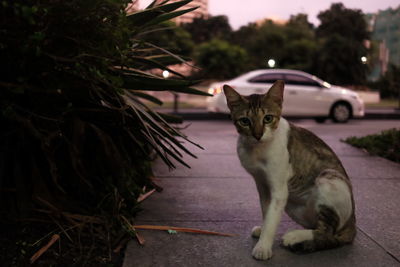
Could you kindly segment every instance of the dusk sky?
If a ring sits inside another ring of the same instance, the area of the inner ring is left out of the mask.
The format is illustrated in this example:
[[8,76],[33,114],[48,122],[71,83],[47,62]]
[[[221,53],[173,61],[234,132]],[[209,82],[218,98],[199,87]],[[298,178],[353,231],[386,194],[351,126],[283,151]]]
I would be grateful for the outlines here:
[[[320,0],[277,0],[273,1],[269,0],[209,0],[209,11],[211,15],[227,15],[231,25],[234,29],[238,29],[239,27],[247,24],[267,17],[287,20],[292,15],[300,13],[308,13],[309,21],[317,26],[319,23],[317,16],[320,11],[328,9],[332,3],[341,2],[348,8],[352,8],[361,9],[364,13],[375,12],[386,9],[390,7],[395,8],[400,5],[400,0],[344,0],[340,1]],[[140,0],[140,5],[143,6],[152,1],[149,0]]]
[[319,24],[317,16],[320,11],[328,9],[332,3],[341,2],[348,8],[361,9],[364,13],[374,12],[385,9],[390,7],[394,8],[400,5],[400,0],[344,0],[340,1],[312,0],[278,0],[274,1],[268,0],[209,0],[209,11],[211,15],[219,15],[223,14],[228,16],[231,26],[235,29],[254,21],[268,17],[283,19],[288,19],[292,15],[300,13],[308,13],[309,21],[315,25]]

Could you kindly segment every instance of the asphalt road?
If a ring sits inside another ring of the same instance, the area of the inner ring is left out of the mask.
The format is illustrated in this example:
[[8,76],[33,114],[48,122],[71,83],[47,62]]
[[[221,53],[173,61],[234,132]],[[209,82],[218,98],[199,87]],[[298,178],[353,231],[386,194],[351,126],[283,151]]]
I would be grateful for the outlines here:
[[165,191],[153,195],[142,204],[143,210],[137,218],[135,224],[165,225],[197,228],[236,234],[236,237],[226,237],[199,235],[183,233],[169,234],[164,231],[139,230],[139,234],[147,241],[143,248],[134,240],[129,243],[125,256],[124,267],[137,266],[307,266],[400,266],[400,165],[378,157],[372,156],[361,150],[352,147],[339,140],[352,136],[362,136],[395,127],[400,129],[400,120],[353,120],[346,124],[318,124],[311,120],[299,120],[293,122],[314,132],[330,145],[340,158],[352,180],[355,199],[358,232],[354,244],[336,249],[301,255],[294,254],[279,246],[281,236],[289,229],[300,228],[285,215],[278,229],[273,249],[274,257],[267,262],[256,261],[251,256],[251,251],[257,240],[249,236],[252,226],[260,224],[261,218],[257,192],[251,177],[241,167],[236,154],[235,147],[237,135],[233,126],[229,121],[193,121],[185,131],[191,140],[203,145],[204,151],[190,145],[186,146],[198,155],[198,159],[185,158],[192,168],[179,167],[171,172],[159,161],[155,167],[155,173]]

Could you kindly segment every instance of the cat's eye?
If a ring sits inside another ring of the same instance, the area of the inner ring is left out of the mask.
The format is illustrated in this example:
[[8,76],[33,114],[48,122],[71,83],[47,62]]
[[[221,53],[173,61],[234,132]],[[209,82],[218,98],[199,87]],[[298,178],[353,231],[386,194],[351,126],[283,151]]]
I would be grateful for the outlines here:
[[266,115],[264,118],[264,123],[268,124],[272,122],[273,120],[273,116],[271,115]]
[[250,119],[245,117],[243,117],[238,120],[239,124],[241,124],[243,126],[249,126],[251,123]]

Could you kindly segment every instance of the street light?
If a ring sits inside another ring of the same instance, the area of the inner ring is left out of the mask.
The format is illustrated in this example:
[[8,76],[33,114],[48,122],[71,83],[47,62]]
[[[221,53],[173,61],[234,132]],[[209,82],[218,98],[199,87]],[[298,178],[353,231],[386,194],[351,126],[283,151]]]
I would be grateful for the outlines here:
[[[179,95],[177,93],[173,92],[172,92],[174,99],[173,108],[173,112],[176,113],[178,112],[178,105]],[[168,70],[164,70],[162,73],[162,77],[163,75],[164,79],[167,79],[169,77],[170,73]]]
[[269,59],[267,63],[270,68],[274,68],[276,63],[274,59]]
[[162,73],[163,76],[166,80],[168,78],[170,73],[169,72],[168,70],[164,70]]
[[361,59],[362,64],[367,64],[367,57],[366,56],[362,56]]

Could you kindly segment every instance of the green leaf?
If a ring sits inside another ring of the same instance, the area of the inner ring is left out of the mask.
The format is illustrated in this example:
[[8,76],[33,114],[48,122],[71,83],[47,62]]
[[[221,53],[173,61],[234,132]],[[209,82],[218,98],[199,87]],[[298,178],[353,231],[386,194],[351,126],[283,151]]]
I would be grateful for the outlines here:
[[126,91],[125,89],[125,93],[130,93],[127,95],[131,94],[132,96],[136,96],[145,99],[154,103],[161,106],[163,103],[162,101],[155,97],[151,95],[145,93],[134,91]]
[[155,61],[165,66],[178,64],[182,63],[182,59],[184,61],[186,61],[190,59],[182,56],[179,56],[179,58],[175,57],[177,56],[172,56],[163,54],[164,55],[155,55],[146,57],[144,58],[150,61]]
[[[183,75],[167,67],[166,66],[166,65],[170,65],[172,61],[167,64],[163,64],[159,62],[159,59],[155,60],[154,60],[149,57],[131,57],[135,62],[135,63],[139,62],[146,65],[147,67],[143,69],[149,70],[147,69],[152,69],[156,68],[164,70],[168,70],[169,72],[174,74],[180,77],[185,78]],[[171,64],[176,64],[181,62],[177,62],[177,60],[171,57],[169,57],[169,59],[173,59],[175,61]]]
[[169,79],[165,79],[160,77],[147,75],[144,75],[140,73],[133,73],[133,70],[130,74],[126,73],[126,74],[122,76],[124,83],[124,87],[126,86],[125,84],[129,82],[136,83],[134,82],[139,83],[145,85],[150,85],[172,87],[187,87],[196,84],[196,82],[184,80]]
[[168,123],[175,123],[179,124],[183,122],[183,121],[182,117],[174,115],[162,113],[157,113],[159,112],[155,113]]
[[149,22],[142,26],[146,27],[156,25],[164,21],[166,21],[182,15],[189,12],[196,10],[199,7],[193,7],[195,8],[184,9],[186,10],[181,10],[161,15]]
[[124,88],[132,90],[137,90],[166,91],[170,91],[191,94],[206,96],[213,96],[205,92],[188,87],[197,83],[197,81],[189,81],[181,80],[167,79],[157,78],[140,74],[130,73],[132,74],[126,74],[122,77],[124,82],[123,85]]
[[[177,140],[161,125],[148,113],[137,107],[138,106],[134,102],[130,103],[136,112],[141,112],[141,119],[143,115],[147,120],[148,124],[147,127],[151,127],[152,130],[160,136],[158,137],[165,137],[164,141],[171,141],[172,143],[191,156],[196,158],[197,157],[188,150]],[[173,154],[169,154],[184,165],[189,167],[186,163],[184,164]],[[165,149],[164,145],[161,143],[157,143],[161,146]],[[171,129],[173,128],[167,125],[167,128]],[[186,139],[184,136],[180,135],[182,137]]]
[[193,0],[183,0],[185,1],[180,1],[174,2],[170,4],[159,5],[157,6],[151,5],[151,7],[147,9],[133,13],[127,16],[129,20],[134,26],[138,27],[151,24],[154,25],[153,20],[160,16],[169,12],[171,12],[183,6],[192,1]]

